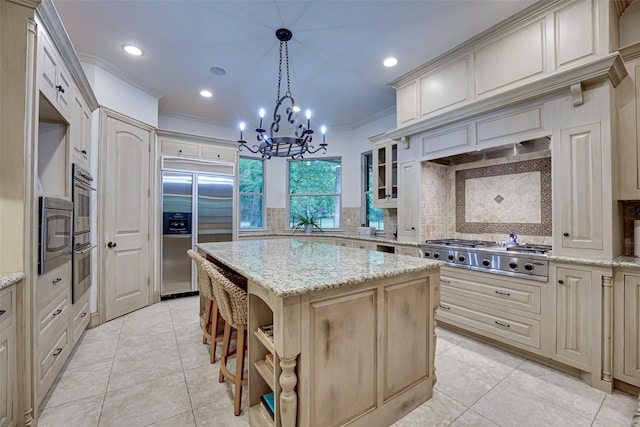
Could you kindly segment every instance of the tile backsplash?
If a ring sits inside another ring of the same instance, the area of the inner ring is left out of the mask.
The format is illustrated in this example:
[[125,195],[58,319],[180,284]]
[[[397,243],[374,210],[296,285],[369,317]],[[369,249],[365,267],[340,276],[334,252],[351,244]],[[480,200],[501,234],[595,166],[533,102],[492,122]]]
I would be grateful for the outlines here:
[[475,239],[504,242],[511,231],[519,235],[518,241],[536,244],[552,244],[551,176],[551,162],[549,150],[506,158],[489,160],[454,166],[447,166],[426,162],[422,163],[421,198],[421,240],[448,238]]

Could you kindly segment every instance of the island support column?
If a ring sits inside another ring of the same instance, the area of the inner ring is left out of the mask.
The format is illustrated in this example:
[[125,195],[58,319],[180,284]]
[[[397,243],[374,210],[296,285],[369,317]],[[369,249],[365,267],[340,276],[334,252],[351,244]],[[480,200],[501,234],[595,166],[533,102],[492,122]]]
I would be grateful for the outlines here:
[[277,300],[278,309],[274,313],[274,333],[276,349],[280,360],[281,374],[279,378],[279,382],[282,389],[279,400],[281,427],[295,427],[297,422],[298,406],[298,395],[296,388],[298,383],[297,368],[297,359],[300,353],[301,313],[300,295]]

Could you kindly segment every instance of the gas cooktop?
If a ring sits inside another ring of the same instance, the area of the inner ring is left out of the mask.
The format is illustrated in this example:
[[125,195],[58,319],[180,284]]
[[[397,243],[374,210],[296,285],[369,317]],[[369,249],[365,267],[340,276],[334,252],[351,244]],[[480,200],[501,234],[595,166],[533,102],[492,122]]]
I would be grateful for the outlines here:
[[526,244],[507,246],[492,241],[454,239],[444,239],[440,240],[429,240],[419,246],[424,257],[444,261],[450,266],[517,277],[524,277],[542,281],[548,281],[548,262],[545,255],[551,251],[551,246]]

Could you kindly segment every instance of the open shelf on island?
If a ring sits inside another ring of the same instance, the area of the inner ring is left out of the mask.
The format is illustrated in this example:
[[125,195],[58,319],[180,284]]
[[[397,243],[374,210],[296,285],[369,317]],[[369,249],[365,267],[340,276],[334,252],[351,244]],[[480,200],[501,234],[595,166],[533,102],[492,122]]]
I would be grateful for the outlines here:
[[273,427],[275,424],[273,420],[267,420],[263,414],[259,404],[249,407],[249,417],[250,425],[252,426],[256,425],[257,426]]
[[258,339],[265,347],[268,351],[274,354],[275,354],[275,348],[273,342],[267,339],[256,330],[255,329],[254,334]]
[[274,390],[274,369],[269,366],[266,361],[258,361],[254,363],[255,368],[271,389]]

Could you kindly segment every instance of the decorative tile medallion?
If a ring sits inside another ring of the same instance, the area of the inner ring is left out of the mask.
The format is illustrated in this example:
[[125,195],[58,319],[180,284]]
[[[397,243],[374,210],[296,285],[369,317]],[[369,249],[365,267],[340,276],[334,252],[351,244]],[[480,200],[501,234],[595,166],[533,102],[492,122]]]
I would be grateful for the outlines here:
[[457,171],[455,175],[456,201],[456,231],[460,233],[513,233],[532,236],[552,236],[551,158],[536,159]]

